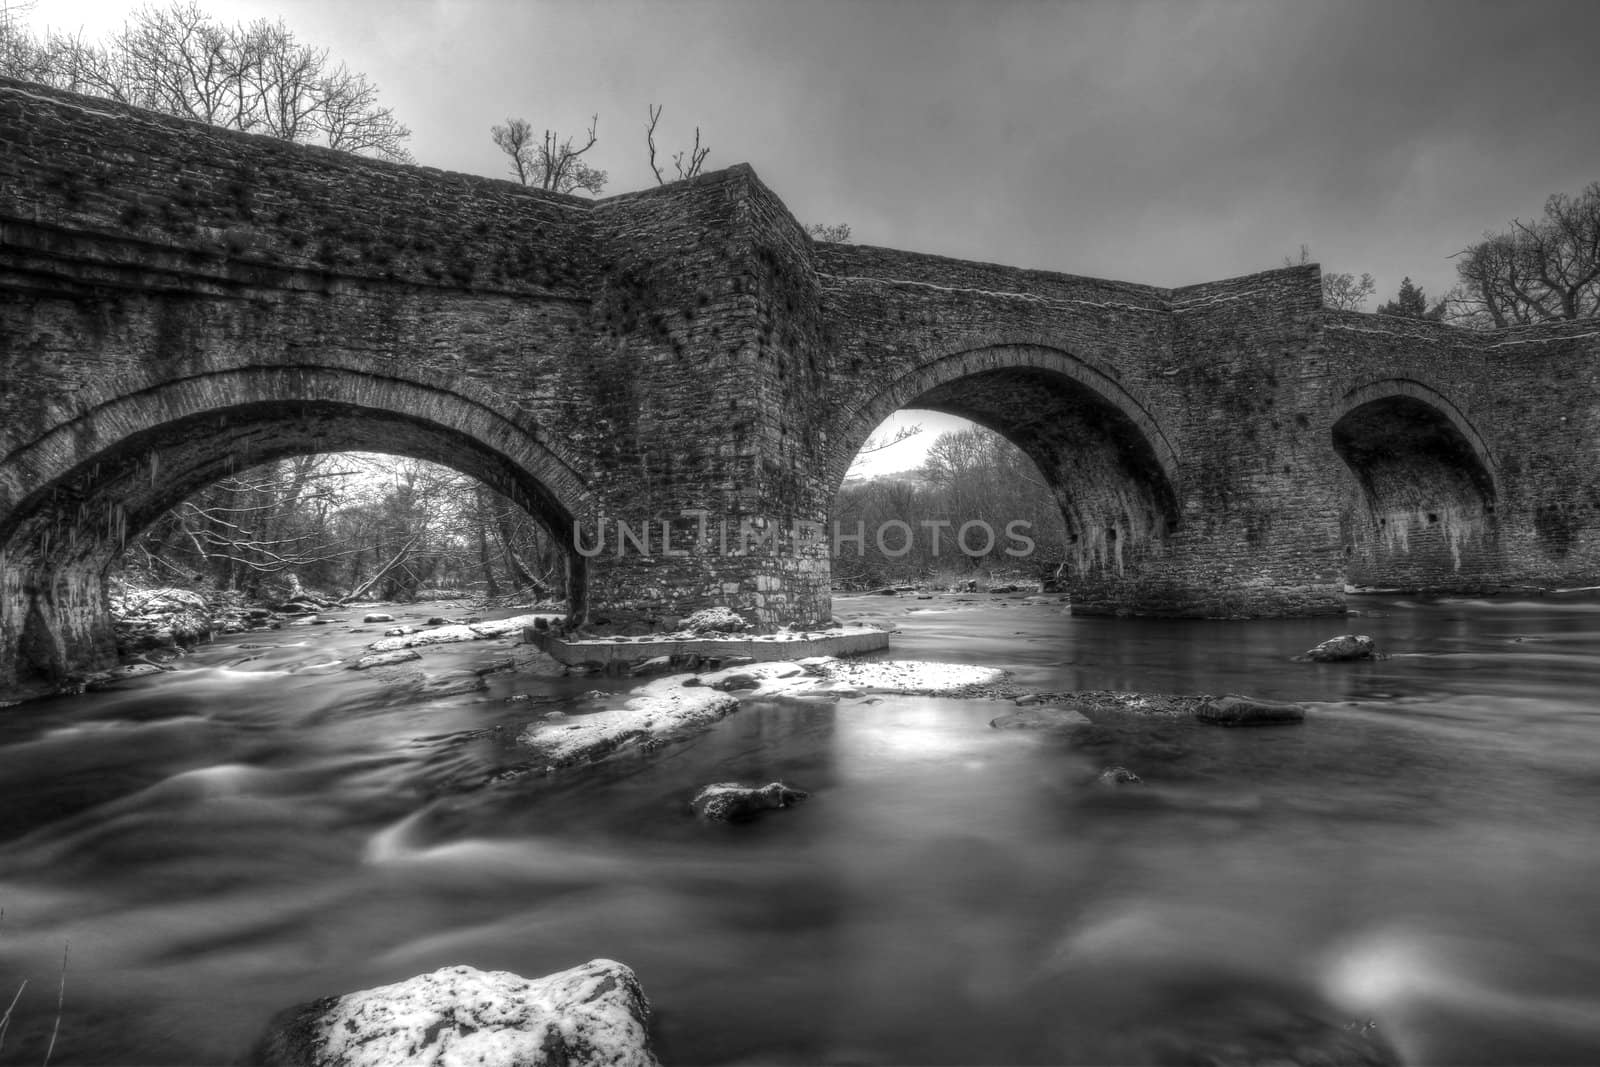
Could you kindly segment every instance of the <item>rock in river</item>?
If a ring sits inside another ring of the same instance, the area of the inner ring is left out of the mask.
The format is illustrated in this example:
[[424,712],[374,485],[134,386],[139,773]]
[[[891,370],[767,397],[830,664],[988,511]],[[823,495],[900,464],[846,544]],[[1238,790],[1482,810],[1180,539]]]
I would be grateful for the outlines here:
[[733,821],[751,818],[766,810],[781,809],[807,797],[807,793],[775,781],[764,786],[744,786],[737,783],[717,783],[703,787],[690,802],[693,810],[703,818],[720,821]]
[[449,967],[388,986],[317,1000],[282,1013],[255,1051],[254,1062],[275,1067],[389,1067],[396,1064],[435,1065],[473,1064],[482,1067],[523,1067],[604,1064],[613,1067],[658,1067],[646,1030],[650,1008],[634,972],[622,963],[601,959],[532,981],[507,971],[488,972],[465,966]]
[[1230,695],[1205,702],[1194,713],[1199,722],[1225,726],[1256,726],[1300,723],[1304,720],[1305,710],[1300,704],[1266,701],[1244,696]]
[[402,649],[364,655],[348,665],[348,669],[355,670],[365,670],[373,667],[393,665],[422,658],[420,654],[409,649]]
[[1322,642],[1296,659],[1301,661],[1322,662],[1337,662],[1380,658],[1374,639],[1366,635],[1343,634]]
[[761,687],[761,679],[750,673],[735,673],[722,678],[714,683],[713,687],[722,691],[729,692],[743,690],[753,690]]
[[643,686],[621,708],[585,715],[568,722],[531,724],[517,739],[543,759],[547,770],[594,762],[622,749],[653,749],[671,740],[697,732],[739,708],[739,698],[704,687],[684,688],[673,675]]
[[482,640],[512,636],[532,628],[539,616],[529,614],[505,619],[449,625],[417,633],[414,627],[399,627],[395,629],[410,631],[383,638],[368,645],[370,652],[379,652],[437,644]]

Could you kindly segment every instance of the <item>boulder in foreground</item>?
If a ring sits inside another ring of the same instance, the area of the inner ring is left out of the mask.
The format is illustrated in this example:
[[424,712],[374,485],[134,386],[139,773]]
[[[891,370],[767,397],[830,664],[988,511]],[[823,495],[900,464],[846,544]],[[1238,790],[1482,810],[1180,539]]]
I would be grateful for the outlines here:
[[650,1008],[634,973],[629,967],[611,960],[600,959],[532,981],[506,971],[488,972],[465,966],[449,967],[387,986],[319,1000],[282,1013],[254,1053],[253,1062],[271,1067],[389,1067],[400,1064],[428,1067],[471,1064],[480,1067],[574,1067],[603,1064],[609,1067],[659,1067],[646,1031]]

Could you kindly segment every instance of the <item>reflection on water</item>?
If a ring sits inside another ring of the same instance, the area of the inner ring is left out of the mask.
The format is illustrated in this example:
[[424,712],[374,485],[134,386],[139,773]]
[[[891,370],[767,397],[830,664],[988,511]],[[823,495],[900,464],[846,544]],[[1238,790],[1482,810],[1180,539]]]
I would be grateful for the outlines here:
[[[1378,664],[1299,665],[1288,658],[1344,627],[1339,620],[1203,623],[1071,618],[1052,600],[841,598],[836,610],[897,625],[892,656],[1000,665],[1037,688],[1244,693],[1309,702],[1305,725],[1240,732],[1169,720],[1102,722],[1057,739],[989,730],[997,703],[869,695],[836,703],[752,703],[697,739],[645,757],[555,777],[521,775],[515,728],[554,707],[578,714],[604,705],[584,694],[621,683],[489,675],[486,690],[451,693],[505,647],[440,646],[416,663],[360,675],[326,666],[370,638],[333,626],[311,638],[222,642],[181,662],[184,669],[112,692],[6,709],[0,735],[0,1000],[28,980],[3,1047],[21,1062],[38,1062],[50,1033],[63,944],[72,948],[56,1063],[212,1063],[236,1060],[279,1008],[457,963],[538,975],[600,956],[628,961],[655,1002],[660,1048],[667,1062],[1089,1063],[1166,1061],[1202,1028],[1247,1019],[1263,1000],[1320,1005],[1358,1026],[1371,1022],[1411,1063],[1600,1062],[1600,859],[1593,847],[1600,782],[1600,713],[1594,704],[1600,612],[1596,605],[1373,601],[1348,626],[1396,653]],[[745,826],[700,824],[686,801],[705,782],[778,778],[810,791],[807,802]],[[1119,763],[1144,784],[1107,789],[1096,776]]]

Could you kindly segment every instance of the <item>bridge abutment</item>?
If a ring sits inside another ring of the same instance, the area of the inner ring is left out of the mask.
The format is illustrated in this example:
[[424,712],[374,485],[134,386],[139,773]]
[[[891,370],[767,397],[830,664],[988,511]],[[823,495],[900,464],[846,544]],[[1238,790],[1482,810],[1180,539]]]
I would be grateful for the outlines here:
[[0,565],[0,691],[31,684],[41,684],[52,688],[70,684],[90,673],[113,665],[117,659],[105,576],[97,569],[84,566],[66,567],[48,574]]
[[[781,625],[811,626],[825,623],[831,615],[830,565],[825,541],[804,535],[812,530],[802,524],[800,544],[792,543],[794,525],[754,520],[747,516],[718,517],[703,513],[693,516],[649,521],[650,537],[646,542],[642,523],[616,519],[603,525],[604,537],[591,530],[580,530],[578,544],[588,558],[591,604],[587,614],[590,622],[638,619],[666,626],[703,608],[727,606],[755,627],[771,630]],[[706,537],[698,537],[703,515]]]

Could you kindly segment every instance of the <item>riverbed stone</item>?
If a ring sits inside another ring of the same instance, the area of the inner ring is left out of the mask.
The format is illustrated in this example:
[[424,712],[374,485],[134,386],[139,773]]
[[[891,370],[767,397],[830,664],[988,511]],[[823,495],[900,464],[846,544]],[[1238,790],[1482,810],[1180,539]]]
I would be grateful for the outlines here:
[[747,786],[732,782],[715,783],[701,788],[690,802],[691,808],[702,818],[715,821],[738,821],[750,819],[768,810],[781,809],[806,798],[809,794],[778,781],[762,786]]
[[1090,720],[1080,711],[1074,708],[1056,705],[1031,705],[994,719],[989,723],[992,728],[1004,730],[1026,730],[1049,731],[1068,730],[1089,724]]
[[659,1067],[647,1034],[650,1006],[633,971],[617,961],[600,959],[538,979],[456,965],[387,986],[317,1000],[282,1013],[257,1048],[253,1062],[274,1067],[389,1067],[400,1064],[434,1067],[573,1067],[604,1064],[608,1067]]
[[394,621],[394,617],[391,613],[377,612],[373,612],[363,615],[362,623],[373,623],[390,622]]
[[1344,634],[1329,639],[1317,645],[1296,659],[1301,661],[1320,662],[1338,662],[1375,659],[1380,658],[1375,640],[1367,635]]
[[356,670],[365,670],[375,667],[395,665],[401,663],[421,659],[421,654],[409,649],[400,649],[363,655],[349,665],[349,669]]
[[1115,786],[1127,784],[1139,784],[1143,781],[1138,775],[1125,767],[1119,765],[1107,768],[1101,772],[1097,780],[1102,785]]
[[1199,722],[1223,726],[1257,726],[1303,723],[1306,709],[1300,704],[1267,701],[1245,696],[1229,695],[1202,704],[1194,714]]
[[[164,587],[152,589],[132,589],[110,599],[117,650],[124,655],[160,648],[190,647],[232,627],[243,629],[242,617],[212,605],[205,593],[181,588]],[[219,606],[227,596],[218,593]]]

